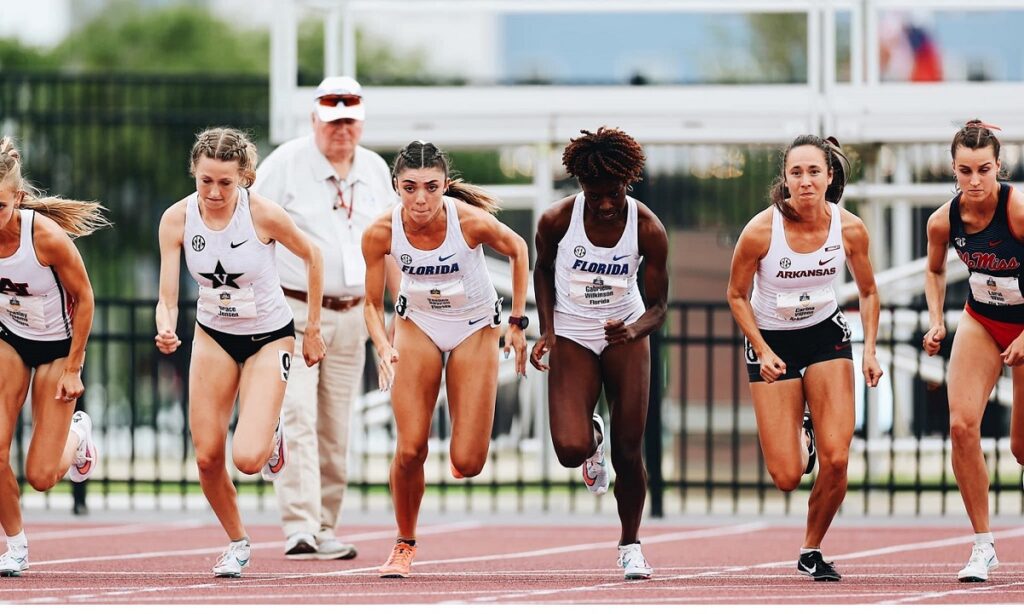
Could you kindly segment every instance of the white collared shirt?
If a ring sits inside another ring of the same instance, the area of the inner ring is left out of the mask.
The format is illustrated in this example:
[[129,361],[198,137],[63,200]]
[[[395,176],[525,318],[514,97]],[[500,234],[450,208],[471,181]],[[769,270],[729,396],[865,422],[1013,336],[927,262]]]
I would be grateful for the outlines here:
[[[281,205],[291,216],[296,223],[321,249],[324,262],[324,296],[363,296],[365,292],[360,247],[362,232],[381,214],[397,202],[398,198],[392,187],[389,167],[379,155],[358,145],[347,179],[338,178],[333,167],[316,146],[314,138],[311,134],[284,143],[263,160],[258,169],[253,191]],[[303,261],[281,245],[277,251],[277,262],[282,285],[287,288],[305,291],[307,287],[306,267]],[[335,208],[338,199],[335,181],[343,189],[345,203],[353,209]],[[358,267],[351,262],[346,263],[346,258],[359,258]]]

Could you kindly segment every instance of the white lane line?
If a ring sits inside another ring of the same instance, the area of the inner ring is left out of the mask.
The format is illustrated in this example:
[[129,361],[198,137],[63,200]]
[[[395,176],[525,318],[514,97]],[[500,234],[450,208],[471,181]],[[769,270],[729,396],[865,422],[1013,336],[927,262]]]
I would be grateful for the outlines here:
[[[25,600],[20,603],[51,603],[71,601],[76,602],[88,601],[93,599],[117,597],[140,594],[183,590],[184,591],[215,587],[220,588],[229,585],[238,586],[282,578],[295,579],[343,575],[335,572],[307,574],[292,574],[287,576],[266,578],[253,577],[249,579],[229,581],[210,581],[184,586],[165,586],[131,589],[90,594],[75,594],[68,597],[47,597]],[[483,524],[474,520],[428,526],[418,530],[419,535],[437,534],[462,531],[478,528]],[[394,539],[395,530],[384,531],[345,536],[339,539],[351,541],[386,538]],[[82,560],[119,560],[123,558],[148,558],[158,556],[160,553],[141,553],[137,555],[97,557]],[[180,554],[214,553],[222,551],[223,547],[217,548],[186,551],[171,551]],[[362,568],[357,571],[368,571],[377,567]],[[43,563],[56,564],[57,560]],[[280,546],[284,542],[275,542]],[[263,547],[271,547],[268,543]]]
[[41,532],[33,532],[30,527],[26,533],[31,544],[40,541],[75,538],[82,538],[128,534],[165,532],[172,530],[184,530],[206,526],[208,522],[195,520],[172,522],[164,524],[144,523],[115,526],[110,526]]
[[[222,545],[217,547],[180,550],[157,551],[60,559],[41,561],[31,561],[31,567],[47,565],[74,564],[88,562],[118,560],[129,560],[215,554],[222,552],[226,548]],[[340,537],[341,541],[355,542],[394,538],[396,533],[394,529],[348,535]],[[422,534],[431,534],[435,532],[447,532],[451,530],[461,530],[467,528],[475,528],[482,525],[478,522],[460,522],[432,527],[427,527],[419,531]],[[258,550],[276,548],[284,548],[285,541],[253,543],[251,549]]]
[[[939,592],[921,593],[898,599],[892,599],[885,601],[879,602],[880,605],[897,605],[911,603],[956,595],[976,595],[981,593],[990,594],[999,594],[1009,587],[1024,586],[1024,582],[1014,582],[1005,584],[997,584],[967,588],[956,589]],[[1021,596],[1021,591],[1006,591]]]
[[[890,554],[938,548],[967,543],[973,543],[973,534],[958,537],[922,542],[916,542],[843,554],[830,557],[834,561],[855,559]],[[781,561],[775,561],[752,565],[727,567],[700,573],[671,575],[663,577],[656,576],[647,582],[664,582],[678,580],[706,578],[738,573],[754,569],[764,569],[791,566],[795,566],[794,558]],[[624,586],[638,582],[624,580],[616,583],[552,589],[541,589],[530,591],[509,592],[505,596],[477,598],[473,602],[489,602],[504,599],[528,599],[532,597],[545,596],[561,593],[581,592],[613,586]],[[1024,535],[1024,528],[993,532],[994,537],[1007,539]]]

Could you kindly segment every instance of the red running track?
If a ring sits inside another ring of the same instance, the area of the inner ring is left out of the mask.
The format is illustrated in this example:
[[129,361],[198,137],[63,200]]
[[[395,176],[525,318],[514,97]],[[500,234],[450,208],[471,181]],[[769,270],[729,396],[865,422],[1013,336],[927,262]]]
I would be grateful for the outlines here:
[[421,526],[416,564],[410,579],[379,579],[374,572],[390,551],[395,530],[381,526],[349,528],[342,539],[359,545],[360,557],[351,561],[290,561],[284,558],[280,530],[275,526],[250,527],[254,545],[252,562],[241,579],[215,579],[209,570],[227,542],[218,526],[184,523],[127,525],[129,526],[29,524],[31,569],[18,578],[0,578],[0,603],[153,604],[343,603],[580,604],[594,603],[663,604],[834,604],[873,603],[899,604],[1024,603],[1024,528],[994,528],[1000,565],[986,583],[960,584],[954,576],[970,554],[970,537],[962,527],[879,526],[833,527],[825,543],[825,558],[834,560],[844,579],[839,583],[817,583],[795,573],[795,561],[803,530],[798,527],[751,523],[707,527],[658,525],[642,530],[644,552],[656,571],[650,581],[625,581],[615,564],[617,528],[593,526],[515,526],[470,522]]

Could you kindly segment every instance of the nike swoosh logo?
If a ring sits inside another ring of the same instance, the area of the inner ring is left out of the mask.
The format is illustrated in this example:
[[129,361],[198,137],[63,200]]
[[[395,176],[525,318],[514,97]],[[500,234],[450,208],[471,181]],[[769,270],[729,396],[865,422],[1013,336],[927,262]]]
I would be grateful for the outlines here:
[[259,337],[253,336],[251,341],[257,342],[268,339],[271,335],[270,334]]
[[230,243],[230,247],[232,248],[236,248],[242,245],[248,241],[249,240],[245,240],[236,244],[235,242]]
[[614,261],[618,261],[622,259],[627,258],[630,256],[628,255],[621,255],[619,256],[613,256],[612,259]]
[[586,485],[589,487],[594,485],[596,481],[596,476],[590,476],[589,474],[590,472],[585,469],[583,473],[583,479]]
[[810,567],[804,566],[802,565],[803,569],[808,573],[813,575],[816,571],[816,563],[815,565]]
[[988,247],[995,247],[1002,243],[1004,241],[1000,240],[995,240],[997,241],[989,241],[988,245],[990,246]]
[[488,319],[489,316],[486,317],[474,320],[470,320],[469,323],[470,326],[474,325],[484,320]]
[[441,262],[443,262],[453,257],[454,257],[455,254],[454,253],[447,256],[437,258]]
[[833,256],[833,257],[827,260],[819,260],[819,266],[823,266],[828,263],[835,259],[835,256]]

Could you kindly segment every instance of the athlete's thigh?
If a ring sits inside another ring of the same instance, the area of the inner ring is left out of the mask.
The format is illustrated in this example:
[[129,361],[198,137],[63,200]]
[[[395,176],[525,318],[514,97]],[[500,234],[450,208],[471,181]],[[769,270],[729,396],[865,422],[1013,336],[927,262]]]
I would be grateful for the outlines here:
[[947,390],[951,422],[965,423],[969,425],[979,425],[990,395],[1004,367],[999,348],[986,330],[968,314],[964,313],[961,318],[954,337],[947,375]]
[[583,346],[565,337],[557,337],[556,342],[549,355],[548,390],[550,425],[553,441],[576,442],[580,445],[591,445],[594,427],[591,419],[601,392],[601,366],[599,357]]
[[496,399],[499,356],[498,339],[500,330],[489,326],[479,330],[466,339],[450,352],[445,369],[448,404],[452,420],[452,445],[481,447],[486,450],[490,438]]
[[239,417],[236,425],[233,446],[237,452],[240,445],[252,445],[259,449],[265,447],[270,440],[276,427],[285,393],[295,340],[289,336],[274,341],[262,347],[242,365],[239,386]]
[[798,434],[802,423],[805,401],[802,382],[799,378],[774,381],[773,383],[759,382],[750,383],[750,387],[760,443],[765,461],[770,471],[787,467],[796,467],[801,465],[800,441]]
[[803,380],[804,384],[804,392],[814,425],[815,443],[819,453],[824,458],[831,458],[833,454],[847,454],[852,439],[855,423],[853,360],[840,358],[812,364],[806,369]]
[[632,343],[608,346],[600,357],[605,394],[608,401],[611,414],[611,431],[615,440],[632,446],[641,443],[646,421],[650,388],[650,350],[649,339],[645,337]]
[[35,370],[32,388],[32,436],[26,463],[34,466],[40,462],[59,463],[66,443],[75,405],[75,401],[65,401],[55,398],[58,385],[66,359],[60,358],[53,362],[38,366]]
[[31,372],[14,349],[4,341],[0,340],[0,385],[0,456],[8,457],[18,417],[26,399],[30,380]]
[[189,371],[189,421],[193,443],[197,452],[209,454],[223,451],[234,403],[239,388],[240,366],[201,328],[196,325]]
[[442,371],[442,354],[432,340],[411,320],[396,317],[395,346],[400,358],[395,366],[395,378],[391,391],[392,404],[400,441],[426,444],[429,435],[432,417],[440,386]]

